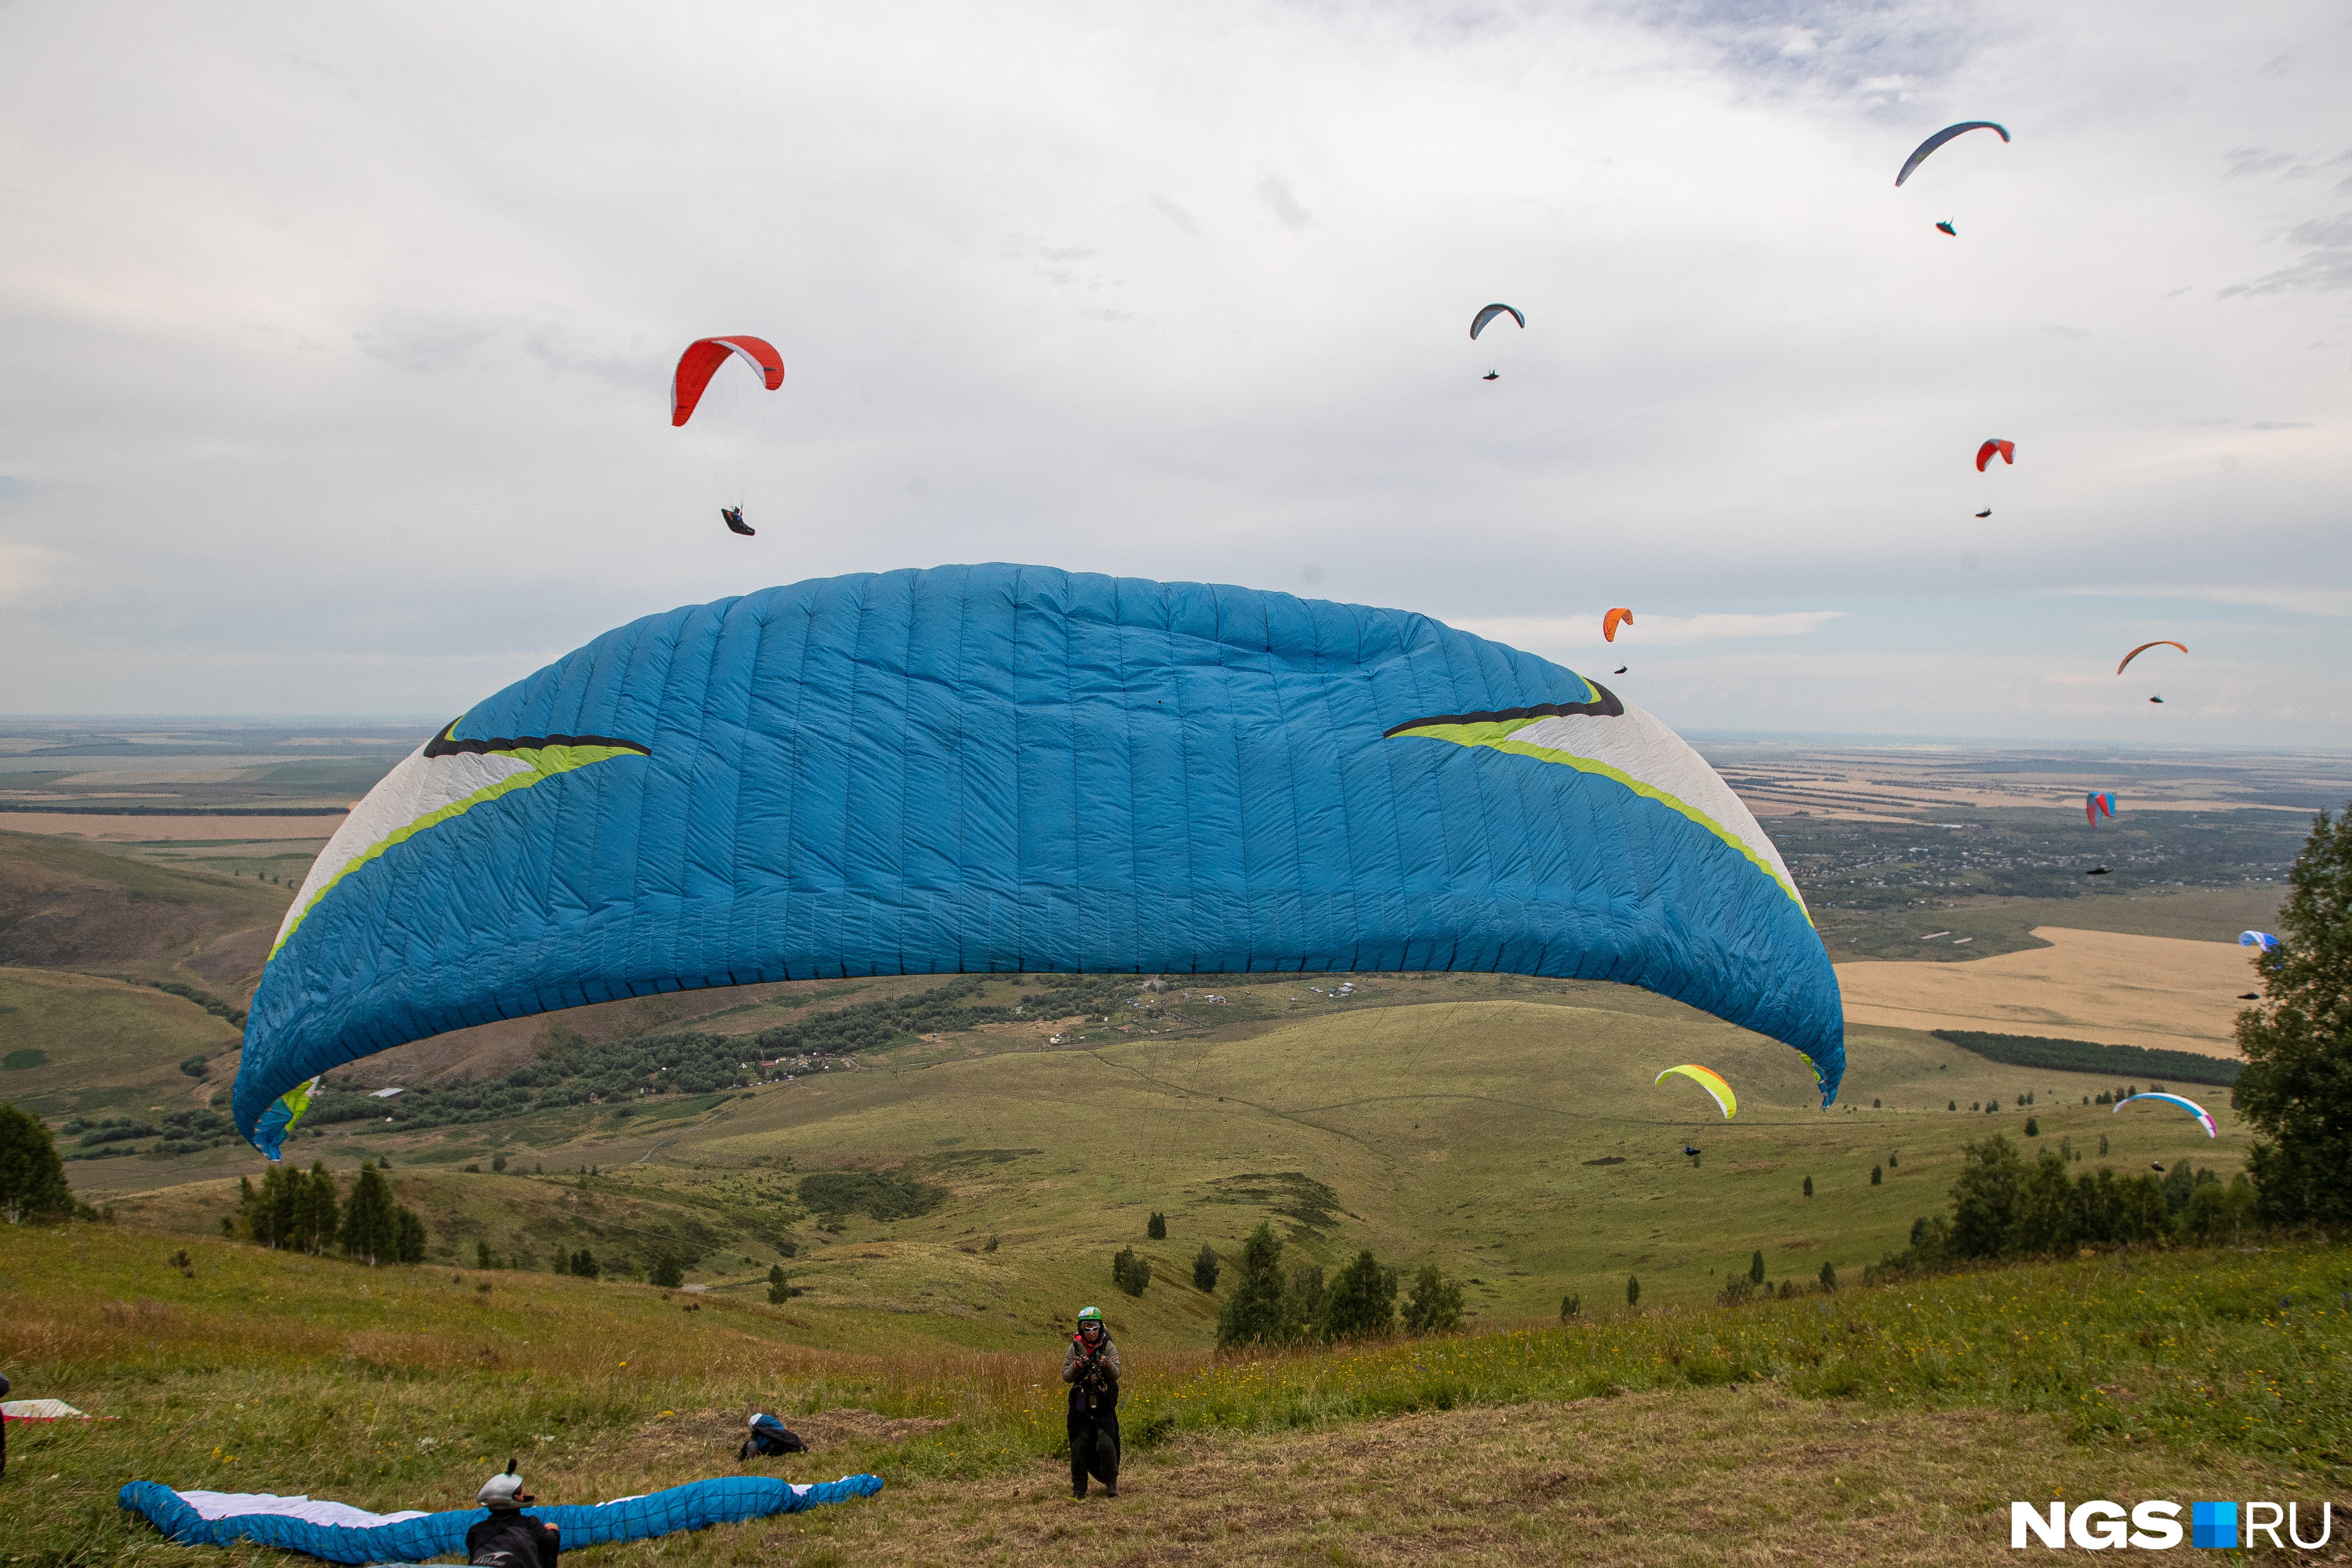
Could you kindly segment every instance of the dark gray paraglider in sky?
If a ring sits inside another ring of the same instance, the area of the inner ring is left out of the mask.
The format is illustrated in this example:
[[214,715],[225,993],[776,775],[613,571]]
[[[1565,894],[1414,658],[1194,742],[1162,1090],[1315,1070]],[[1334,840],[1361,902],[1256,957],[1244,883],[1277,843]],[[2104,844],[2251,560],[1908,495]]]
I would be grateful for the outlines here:
[[1895,183],[1899,188],[1926,159],[1947,142],[1966,132],[1979,129],[1990,129],[1995,131],[2005,143],[2012,140],[2006,129],[1996,122],[1987,121],[1965,121],[1946,127],[1927,138],[1906,159]]
[[1476,340],[1484,330],[1496,316],[1507,313],[1512,317],[1520,328],[1526,328],[1525,315],[1517,308],[1503,303],[1490,303],[1477,311],[1470,330],[1471,340]]

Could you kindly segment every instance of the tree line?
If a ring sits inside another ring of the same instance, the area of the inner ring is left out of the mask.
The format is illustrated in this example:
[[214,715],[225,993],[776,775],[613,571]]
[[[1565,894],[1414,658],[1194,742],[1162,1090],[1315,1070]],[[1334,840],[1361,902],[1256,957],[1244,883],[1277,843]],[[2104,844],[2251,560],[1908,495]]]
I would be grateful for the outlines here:
[[424,1221],[412,1210],[398,1202],[378,1164],[363,1164],[354,1178],[348,1197],[341,1197],[335,1177],[319,1162],[306,1174],[288,1164],[272,1165],[257,1189],[249,1178],[240,1177],[236,1214],[220,1221],[224,1236],[321,1256],[337,1247],[346,1258],[367,1264],[423,1262],[428,1237]]

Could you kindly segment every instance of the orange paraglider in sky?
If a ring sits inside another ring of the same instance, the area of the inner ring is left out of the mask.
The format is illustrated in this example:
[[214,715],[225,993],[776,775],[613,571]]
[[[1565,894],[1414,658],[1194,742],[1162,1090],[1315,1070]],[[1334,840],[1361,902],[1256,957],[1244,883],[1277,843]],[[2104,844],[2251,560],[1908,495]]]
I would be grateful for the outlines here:
[[1607,611],[1603,617],[1602,627],[1604,640],[1613,642],[1617,630],[1621,626],[1633,624],[1634,614],[1627,607],[1612,607]]
[[2116,671],[2118,675],[2139,655],[2150,648],[2160,646],[2173,647],[2185,654],[2189,652],[2184,644],[2168,639],[2159,639],[2140,645],[2128,652],[2118,664]]
[[1985,472],[1991,458],[1997,454],[2005,463],[2014,466],[2014,441],[1991,437],[1981,444],[1976,456],[1975,466],[1979,472]]

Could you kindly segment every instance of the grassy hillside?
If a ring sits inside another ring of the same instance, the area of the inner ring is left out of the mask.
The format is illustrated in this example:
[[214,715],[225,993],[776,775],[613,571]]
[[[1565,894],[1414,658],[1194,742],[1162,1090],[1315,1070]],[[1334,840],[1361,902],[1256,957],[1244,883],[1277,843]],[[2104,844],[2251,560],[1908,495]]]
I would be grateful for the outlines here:
[[195,1239],[176,1262],[154,1238],[118,1227],[0,1228],[0,1352],[25,1396],[62,1398],[113,1422],[16,1428],[0,1544],[22,1552],[72,1542],[89,1562],[228,1564],[248,1554],[170,1546],[113,1504],[128,1479],[233,1490],[306,1491],[369,1507],[457,1507],[511,1453],[549,1500],[593,1500],[730,1471],[746,1409],[782,1411],[817,1450],[779,1468],[798,1479],[875,1468],[889,1487],[874,1503],[671,1539],[638,1551],[668,1563],[1090,1562],[1189,1542],[1230,1561],[1519,1561],[1575,1547],[1580,1561],[1751,1563],[1759,1539],[1818,1562],[1981,1562],[2003,1546],[2009,1497],[2231,1494],[2316,1500],[2341,1488],[2352,1453],[2352,1321],[2336,1304],[2352,1271],[2340,1247],[2105,1257],[1736,1308],[1605,1309],[1571,1326],[1228,1360],[1139,1343],[1111,1309],[1130,1364],[1122,1410],[1130,1452],[1122,1502],[1073,1512],[1054,1453],[1060,1426],[1056,1336],[1033,1336],[1014,1353],[908,1348],[881,1314],[824,1347],[825,1321],[799,1310],[625,1285],[428,1268],[376,1269]]
[[[147,985],[83,974],[32,969],[0,969],[0,1036],[11,1064],[37,1054],[39,1063],[0,1068],[0,1097],[44,1116],[92,1115],[113,1111],[173,1111],[198,1105],[233,1073],[241,1031],[193,1001]],[[205,1057],[208,1077],[201,1080],[182,1073],[178,1064],[194,1057]]]
[[[1041,1049],[1036,1037],[968,1035],[848,1058],[789,1082],[415,1131],[381,1122],[337,1124],[294,1144],[294,1158],[348,1173],[359,1159],[388,1158],[444,1261],[472,1262],[478,1243],[506,1260],[539,1264],[585,1246],[605,1265],[642,1268],[667,1247],[691,1259],[688,1278],[722,1294],[763,1300],[768,1267],[787,1260],[810,1321],[887,1314],[895,1333],[974,1346],[1025,1342],[1110,1291],[1110,1257],[1130,1244],[1153,1266],[1155,1284],[1120,1309],[1143,1343],[1197,1348],[1212,1339],[1216,1301],[1191,1284],[1192,1261],[1204,1244],[1229,1260],[1259,1220],[1272,1220],[1297,1263],[1335,1267],[1366,1247],[1394,1265],[1432,1261],[1463,1280],[1479,1321],[1555,1315],[1563,1296],[1616,1301],[1634,1273],[1648,1302],[1703,1302],[1761,1249],[1771,1279],[1813,1279],[1825,1261],[1845,1275],[1904,1245],[1914,1218],[1939,1209],[1965,1142],[2036,1120],[2038,1146],[2070,1147],[2126,1173],[2189,1159],[2228,1176],[2241,1166],[2245,1135],[2215,1095],[2223,1136],[2210,1142],[2190,1120],[2141,1105],[2121,1116],[2082,1101],[2116,1086],[2098,1077],[2000,1066],[1921,1034],[1857,1030],[1843,1103],[1822,1112],[1801,1060],[1784,1047],[1649,995],[1608,986],[1495,996],[1495,982],[1426,976],[1391,988],[1415,997],[1454,989],[1464,1000],[1393,1002],[1388,982],[1309,1016],[1217,1031],[1104,1037]],[[212,1235],[255,1155],[228,1148],[168,1162],[118,1160],[72,1168],[80,1191],[113,1197],[125,1223]],[[936,1194],[925,1213],[813,1212],[799,1184],[814,1173],[885,1172]],[[1694,1084],[1651,1082],[1661,1068],[1687,1060],[1713,1066],[1739,1089],[1740,1117],[1727,1123]],[[1168,1215],[1165,1241],[1144,1236],[1152,1211]],[[177,1174],[183,1184],[133,1195],[132,1187]],[[1256,1005],[1290,1006],[1285,984]]]
[[292,893],[289,888],[150,865],[63,837],[0,832],[0,965],[83,970],[161,979],[177,971],[247,995]]

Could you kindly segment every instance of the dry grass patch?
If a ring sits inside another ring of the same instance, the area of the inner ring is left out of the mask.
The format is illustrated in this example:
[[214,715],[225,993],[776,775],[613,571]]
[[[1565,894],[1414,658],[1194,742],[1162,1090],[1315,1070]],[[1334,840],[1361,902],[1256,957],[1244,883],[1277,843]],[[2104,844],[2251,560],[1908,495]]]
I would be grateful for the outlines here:
[[2105,1043],[2181,1048],[2233,1058],[2237,994],[2257,987],[2248,951],[2221,941],[2200,942],[2044,926],[2032,933],[2052,945],[1966,963],[1882,962],[1839,964],[1837,970],[1849,1023],[1926,1030],[1940,1028],[2063,1036]]
[[1192,1439],[1129,1458],[1120,1500],[1072,1500],[1061,1466],[1042,1464],[1009,1478],[967,1481],[894,1479],[877,1506],[806,1516],[782,1527],[746,1527],[746,1541],[711,1561],[782,1563],[840,1560],[878,1565],[960,1562],[1040,1568],[1141,1564],[1510,1564],[1568,1560],[1582,1564],[1972,1563],[2006,1559],[2011,1500],[2272,1495],[2317,1500],[2327,1494],[2288,1466],[2238,1457],[2191,1458],[2168,1451],[2069,1445],[2049,1419],[1985,1411],[1890,1412],[1742,1388],[1417,1414],[1313,1433]]

